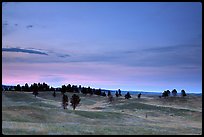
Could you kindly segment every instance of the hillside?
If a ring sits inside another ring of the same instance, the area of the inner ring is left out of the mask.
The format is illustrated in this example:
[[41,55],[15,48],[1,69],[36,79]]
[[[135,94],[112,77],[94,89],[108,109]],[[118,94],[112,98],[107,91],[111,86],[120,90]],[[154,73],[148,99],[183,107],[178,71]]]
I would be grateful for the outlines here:
[[[35,98],[32,93],[16,92],[2,92],[2,130],[3,134],[44,134],[49,135],[56,134],[77,135],[92,134],[96,135],[100,134],[111,135],[115,134],[120,135],[132,134],[133,135],[155,135],[174,134],[172,135],[181,134],[202,134],[202,96],[198,96],[190,95],[184,98],[175,98],[171,97],[167,99],[158,98],[158,96],[142,95],[139,100],[135,94],[128,100],[123,97],[116,98],[115,96],[113,102],[109,102],[107,97],[92,95],[93,96],[80,94],[81,102],[74,112],[69,103],[68,108],[64,110],[61,106],[61,101],[62,97],[61,93],[57,93],[56,99],[52,96],[52,92],[40,92],[38,97]],[[66,93],[70,99],[72,93]]]

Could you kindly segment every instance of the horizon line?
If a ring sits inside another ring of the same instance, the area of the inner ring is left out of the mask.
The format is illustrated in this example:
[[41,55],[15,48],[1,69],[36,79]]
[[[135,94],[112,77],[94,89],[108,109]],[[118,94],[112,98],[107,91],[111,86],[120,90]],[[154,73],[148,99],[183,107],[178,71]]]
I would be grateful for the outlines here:
[[[123,92],[146,92],[157,93],[161,93],[166,90],[160,91],[156,91],[152,90],[152,91],[138,90],[122,90],[119,88],[117,89],[113,89],[99,88],[95,88],[88,86],[89,87],[95,89],[108,90],[113,92],[114,91],[118,91],[118,89],[120,89],[122,93]],[[202,94],[202,92],[188,92],[188,94]],[[17,86],[15,85],[10,85],[2,84],[2,86]],[[62,88],[59,86],[57,87],[56,87],[49,85],[50,87],[57,88]],[[20,84],[18,84],[21,86],[24,86]],[[83,87],[87,88],[88,87],[82,86]],[[37,84],[40,83],[39,81]],[[66,85],[64,84],[60,85],[63,86],[61,85]],[[47,82],[42,82],[45,83]],[[180,93],[179,91],[178,94]],[[70,85],[72,85],[71,83]],[[76,86],[75,84],[74,86]]]

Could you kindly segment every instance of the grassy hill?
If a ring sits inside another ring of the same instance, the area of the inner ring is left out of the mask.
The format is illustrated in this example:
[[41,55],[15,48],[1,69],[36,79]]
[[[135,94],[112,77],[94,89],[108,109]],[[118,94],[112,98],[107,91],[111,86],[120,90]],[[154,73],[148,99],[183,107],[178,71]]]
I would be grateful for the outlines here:
[[[108,97],[104,97],[95,95],[84,95],[79,93],[81,100],[79,105],[74,111],[69,103],[68,109],[62,109],[61,102],[62,97],[61,93],[55,93],[58,95],[54,98],[51,91],[47,92],[39,92],[39,96],[35,98],[32,93],[20,92],[2,92],[2,134],[45,134],[51,135],[55,134],[59,135],[63,134],[72,135],[82,135],[86,134],[103,135],[124,135],[128,134],[137,135],[157,135],[174,134],[172,135],[181,134],[202,134],[202,96],[196,96],[190,95],[184,98],[178,97],[175,98],[171,97],[166,99],[160,98],[157,96],[147,96],[143,95],[139,100],[136,95],[128,100],[123,97],[116,98],[115,96],[113,102],[109,102]],[[73,93],[66,93],[70,99]]]

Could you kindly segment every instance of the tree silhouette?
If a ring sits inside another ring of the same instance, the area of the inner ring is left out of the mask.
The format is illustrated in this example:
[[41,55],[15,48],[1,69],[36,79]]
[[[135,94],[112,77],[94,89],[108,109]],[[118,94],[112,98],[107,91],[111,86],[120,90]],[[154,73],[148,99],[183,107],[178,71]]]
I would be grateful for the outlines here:
[[68,84],[67,87],[65,85],[64,89],[65,87],[65,91],[72,92],[72,88],[71,84]]
[[121,91],[122,90],[118,89],[119,96],[122,96]]
[[98,95],[101,95],[101,89],[99,88],[100,89],[96,89],[94,93],[94,94]]
[[56,90],[52,87],[51,86],[50,91],[54,91]]
[[177,90],[175,89],[172,90],[172,95],[175,96],[177,96]]
[[76,107],[79,103],[80,101],[81,100],[79,96],[75,94],[73,94],[71,98],[71,101],[70,102],[73,108],[74,111]]
[[64,94],[63,93],[62,101],[62,105],[64,109],[67,109],[68,103],[68,96]]
[[127,99],[131,98],[131,96],[129,92],[127,92],[126,96],[125,94],[125,99]]
[[141,93],[139,93],[138,96],[139,99],[141,97]]
[[119,95],[118,91],[117,90],[115,94],[117,98]]
[[167,96],[170,96],[170,92],[171,94],[170,90],[166,90],[167,94]]
[[187,96],[185,90],[181,90],[181,96],[184,96],[182,97]]
[[17,84],[17,86],[14,86],[15,91],[21,91],[21,87],[20,84]]
[[87,88],[87,93],[91,94],[92,91],[90,87]]
[[66,86],[64,85],[62,85],[61,92],[62,94],[66,93]]
[[162,97],[166,97],[165,98],[169,96],[167,95],[169,95],[167,91],[165,91],[162,93]]
[[111,91],[108,91],[108,96],[111,96]]
[[24,89],[25,91],[29,91],[30,90],[28,84],[26,82]]

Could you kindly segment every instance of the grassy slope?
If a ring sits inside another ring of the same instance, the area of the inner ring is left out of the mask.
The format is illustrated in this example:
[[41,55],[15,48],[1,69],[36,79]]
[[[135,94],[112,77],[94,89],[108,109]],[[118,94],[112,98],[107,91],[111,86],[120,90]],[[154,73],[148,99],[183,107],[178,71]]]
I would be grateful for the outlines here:
[[[92,96],[79,94],[81,98],[81,102],[74,112],[70,105],[70,103],[67,110],[62,109],[61,104],[62,95],[58,92],[56,98],[52,97],[52,92],[40,92],[39,97],[35,98],[31,93],[5,92],[2,95],[2,130],[3,134],[79,134],[141,134],[202,134],[202,106],[198,106],[202,103],[202,98],[189,97],[179,102],[179,98],[160,99],[153,97],[152,98],[146,97],[139,99],[135,97],[125,101],[124,97],[114,98],[114,102],[109,103],[107,97]],[[72,93],[67,93],[68,97],[71,97]],[[185,110],[180,108],[185,105]],[[195,104],[196,100],[198,104]]]

